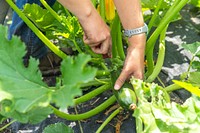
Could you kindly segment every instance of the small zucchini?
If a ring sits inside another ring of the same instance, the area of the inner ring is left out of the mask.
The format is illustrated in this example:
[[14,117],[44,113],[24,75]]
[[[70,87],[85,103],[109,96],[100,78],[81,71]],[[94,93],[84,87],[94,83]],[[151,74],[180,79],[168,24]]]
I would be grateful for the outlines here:
[[[121,90],[115,90],[113,86],[112,89],[112,90],[117,100],[117,101],[120,105],[122,107],[125,109],[130,110],[134,110],[136,108],[136,104],[137,100],[135,93],[133,90],[132,85],[126,82],[125,82],[123,86],[119,89]],[[111,77],[113,85],[114,87],[114,84],[116,80],[116,79],[118,76],[119,75],[118,72],[111,72]]]

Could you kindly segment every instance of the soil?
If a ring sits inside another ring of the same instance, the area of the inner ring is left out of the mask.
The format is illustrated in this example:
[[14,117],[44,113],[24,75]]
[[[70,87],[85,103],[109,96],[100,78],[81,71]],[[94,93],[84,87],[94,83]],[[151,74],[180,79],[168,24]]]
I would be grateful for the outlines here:
[[[199,30],[200,32],[200,12],[197,8],[187,5],[182,9],[181,14],[184,17],[179,20],[170,24],[167,31],[166,42],[166,53],[165,62],[163,66],[162,70],[159,76],[163,83],[167,86],[171,84],[173,79],[179,79],[179,75],[187,70],[191,56],[189,53],[181,48],[181,44],[186,43],[192,43],[196,41],[200,41]],[[84,120],[80,121],[80,123],[77,121],[70,121],[59,118],[54,115],[50,115],[47,119],[40,123],[36,125],[22,124],[17,122],[13,123],[10,127],[3,131],[5,133],[41,133],[47,125],[59,122],[63,122],[73,128],[75,133],[80,133],[81,131],[80,129],[81,127],[84,133],[94,133],[102,123],[112,112],[114,107],[118,106],[117,103],[101,113],[98,114],[91,118]],[[135,119],[132,117],[130,112],[124,111],[118,115],[103,129],[103,133],[136,133],[135,123]],[[74,113],[76,109],[79,113],[84,112],[93,108],[98,105],[104,101],[110,96],[113,95],[108,91],[102,94],[83,104],[76,106],[76,108],[69,108],[69,113]],[[171,99],[177,102],[182,103],[189,97],[190,97],[190,93],[182,89],[177,91],[171,92]],[[45,77],[45,81],[52,84],[55,80],[56,75],[50,75]],[[157,80],[158,84],[161,83]]]

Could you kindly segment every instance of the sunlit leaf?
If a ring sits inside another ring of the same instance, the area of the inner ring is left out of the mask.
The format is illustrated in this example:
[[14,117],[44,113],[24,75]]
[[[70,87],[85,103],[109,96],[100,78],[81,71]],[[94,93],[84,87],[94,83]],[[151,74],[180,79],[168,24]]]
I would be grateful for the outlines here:
[[37,25],[37,26],[40,30],[45,31],[45,30],[53,28],[54,30],[53,26],[54,28],[53,22],[56,21],[57,21],[51,13],[47,10],[42,8],[37,4],[33,4],[35,3],[31,4],[26,4],[24,7],[23,13],[35,24]]
[[174,83],[184,88],[190,92],[200,97],[200,91],[199,87],[195,86],[194,86],[190,83],[183,82],[181,81],[173,80]]
[[[30,116],[29,111],[33,110],[33,108],[41,107],[46,108],[51,100],[49,96],[51,94],[51,90],[49,90],[47,85],[42,81],[42,77],[41,73],[38,68],[38,62],[32,58],[30,59],[28,67],[24,66],[22,58],[23,58],[26,52],[24,43],[21,42],[20,39],[14,36],[11,40],[7,40],[6,34],[7,28],[0,26],[0,41],[1,39],[0,46],[0,96],[1,110],[3,115],[8,115],[15,114],[14,117],[18,117],[22,121],[29,121]],[[45,115],[47,116],[51,111],[45,112],[41,112],[34,116],[36,118]],[[25,114],[28,116],[23,118],[18,116],[24,115]]]
[[[168,98],[169,94],[161,87],[154,83],[146,83],[141,80],[136,79],[132,78],[131,82],[134,88],[138,101],[137,107],[134,111],[133,115],[136,119],[136,126],[137,132],[141,132],[145,133],[154,132],[181,133],[196,133],[200,132],[200,114],[199,116],[200,108],[200,100],[196,97],[194,95],[188,99],[186,101],[183,105],[174,102],[170,102]],[[188,86],[186,85],[184,84],[184,86]]]

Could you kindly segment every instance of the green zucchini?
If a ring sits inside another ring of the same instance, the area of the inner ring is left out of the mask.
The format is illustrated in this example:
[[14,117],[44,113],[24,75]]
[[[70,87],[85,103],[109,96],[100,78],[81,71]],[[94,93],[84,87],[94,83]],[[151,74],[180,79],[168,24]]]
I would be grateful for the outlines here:
[[115,90],[114,87],[115,82],[119,75],[119,71],[112,71],[111,74],[112,83],[113,85],[112,90],[120,106],[127,110],[134,110],[136,108],[136,104],[137,100],[135,93],[133,90],[133,88],[131,84],[127,82],[125,82],[123,86],[119,89],[121,90]]

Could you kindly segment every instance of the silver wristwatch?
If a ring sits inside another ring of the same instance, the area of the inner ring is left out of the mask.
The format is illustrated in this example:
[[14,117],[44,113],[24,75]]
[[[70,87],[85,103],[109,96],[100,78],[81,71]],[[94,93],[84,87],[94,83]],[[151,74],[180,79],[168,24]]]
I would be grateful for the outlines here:
[[137,28],[128,30],[123,30],[123,32],[124,36],[128,37],[132,37],[131,36],[143,33],[147,33],[148,31],[148,27],[144,22],[144,26],[142,27]]

